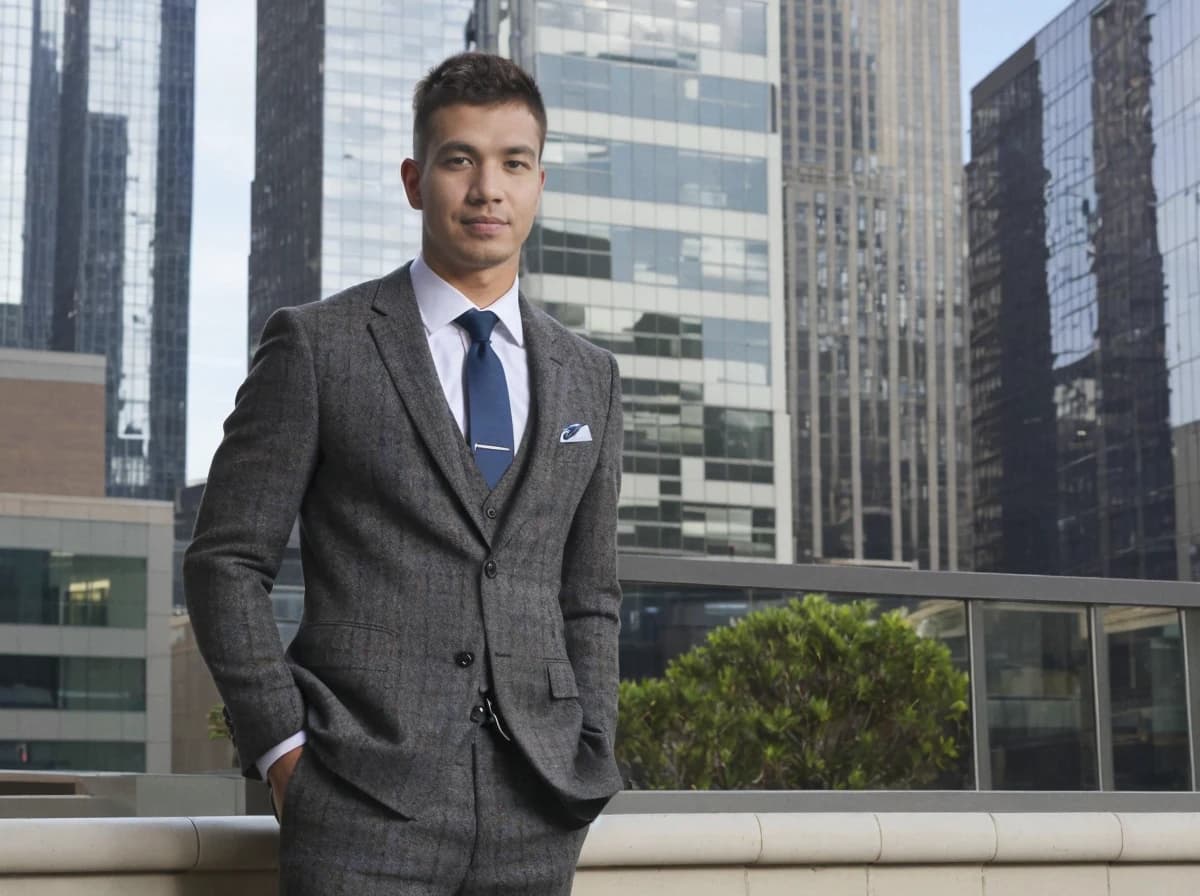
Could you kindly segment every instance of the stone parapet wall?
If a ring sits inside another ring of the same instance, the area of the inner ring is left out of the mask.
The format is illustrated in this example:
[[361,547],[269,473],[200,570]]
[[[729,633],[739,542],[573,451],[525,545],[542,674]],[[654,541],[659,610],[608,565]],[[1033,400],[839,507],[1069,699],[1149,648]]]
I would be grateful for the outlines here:
[[[595,823],[584,846],[574,892],[578,896],[652,893],[656,896],[943,896],[1177,896],[1200,892],[1200,813],[958,813],[748,813],[604,815]],[[71,894],[114,893],[159,896],[220,892],[225,896],[275,892],[277,827],[273,817],[237,817],[66,819],[0,819],[0,896],[67,896]]]

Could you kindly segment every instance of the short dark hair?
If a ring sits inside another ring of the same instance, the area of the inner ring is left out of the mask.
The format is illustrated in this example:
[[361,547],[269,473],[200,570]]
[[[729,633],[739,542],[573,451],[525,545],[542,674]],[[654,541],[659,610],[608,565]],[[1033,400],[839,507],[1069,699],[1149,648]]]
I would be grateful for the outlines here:
[[451,56],[436,66],[417,84],[414,94],[414,155],[419,160],[425,152],[431,118],[438,109],[457,104],[491,106],[513,103],[524,104],[534,116],[540,128],[539,155],[544,146],[547,129],[547,118],[541,93],[533,78],[514,62],[493,54],[472,51]]

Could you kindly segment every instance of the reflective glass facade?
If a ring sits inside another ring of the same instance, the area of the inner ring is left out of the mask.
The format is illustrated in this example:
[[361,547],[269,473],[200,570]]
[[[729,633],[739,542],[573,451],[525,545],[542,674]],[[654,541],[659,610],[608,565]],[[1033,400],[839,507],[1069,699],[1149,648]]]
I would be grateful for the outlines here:
[[27,771],[44,770],[61,770],[80,771],[101,770],[113,772],[146,772],[146,745],[142,743],[113,741],[50,741],[32,740],[22,741],[0,740],[0,769]]
[[145,658],[116,658],[93,656],[54,656],[0,655],[0,708],[145,712],[146,706]]
[[256,156],[252,200],[248,346],[252,353],[267,318],[278,307],[313,301],[396,268],[420,251],[420,216],[409,208],[400,177],[401,162],[412,154],[412,93],[417,82],[442,59],[463,49],[464,31],[472,6],[471,0],[261,0],[258,5]]
[[619,282],[669,286],[694,290],[706,288],[714,291],[769,296],[769,243],[765,240],[752,240],[638,227],[550,219],[544,216],[534,227],[535,247],[526,252],[525,259],[529,273],[568,275]]
[[0,625],[52,625],[123,628],[146,628],[147,565],[145,558],[87,556],[58,551],[0,548]]
[[974,89],[969,185],[976,566],[983,570],[1193,580],[1200,572],[1200,177],[1195,149],[1200,136],[1200,10],[1192,0],[1114,0],[1099,5],[1079,0]]
[[191,207],[195,0],[18,0],[0,5],[0,345],[102,354],[107,358],[107,488],[113,496],[172,500],[183,478],[185,450],[188,290]]
[[790,426],[786,406],[779,146],[774,110],[778,87],[778,3],[759,0],[653,0],[512,0],[507,5],[479,0],[474,19],[479,45],[511,57],[535,74],[545,94],[550,126],[544,160],[548,178],[541,217],[525,247],[522,290],[570,328],[616,354],[623,377],[626,437],[619,542],[624,551],[752,557],[785,561],[792,559]]
[[782,64],[781,97],[789,315],[788,338],[797,561],[838,559],[916,563],[930,569],[969,568],[969,452],[966,377],[966,307],[962,255],[958,9],[956,0],[901,0],[890,4],[855,0],[804,0],[783,5],[780,21]]

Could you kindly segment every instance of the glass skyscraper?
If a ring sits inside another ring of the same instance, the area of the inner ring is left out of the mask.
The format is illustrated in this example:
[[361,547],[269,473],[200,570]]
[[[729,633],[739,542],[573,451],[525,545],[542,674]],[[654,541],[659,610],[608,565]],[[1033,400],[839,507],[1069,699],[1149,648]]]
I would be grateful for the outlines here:
[[0,4],[0,346],[85,352],[107,356],[107,490],[110,496],[171,500],[184,478],[193,135],[195,0],[17,0]]
[[1200,139],[1200,10],[1194,0],[1077,0],[973,90],[972,148],[969,178],[976,564],[980,570],[1195,580],[1200,572],[1200,171],[1196,151]]
[[550,125],[544,160],[548,178],[541,213],[524,253],[522,291],[569,327],[616,354],[623,374],[626,437],[619,542],[622,550],[792,560],[791,434],[786,399],[780,150],[775,111],[778,82],[778,3],[746,0],[510,0],[502,10],[496,0],[479,0],[471,26],[479,46],[509,55],[535,75],[545,95]]
[[927,569],[969,569],[969,465],[966,306],[962,252],[962,189],[957,0],[787,0],[781,13],[783,173],[787,232],[788,341],[794,459],[796,560],[826,560],[914,562]]
[[255,172],[252,201],[248,344],[252,353],[269,314],[279,307],[315,301],[354,284],[386,274],[415,255],[420,250],[421,218],[408,205],[400,176],[401,162],[412,154],[412,97],[415,84],[440,60],[463,49],[472,0],[259,0]]

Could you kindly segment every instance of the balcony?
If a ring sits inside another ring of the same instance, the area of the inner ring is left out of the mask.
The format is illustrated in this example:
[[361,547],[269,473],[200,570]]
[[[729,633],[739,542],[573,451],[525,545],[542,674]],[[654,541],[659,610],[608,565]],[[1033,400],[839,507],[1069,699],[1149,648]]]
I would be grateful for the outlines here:
[[[1177,894],[1200,892],[1200,793],[1196,793],[1198,681],[1192,658],[1200,647],[1200,587],[1194,584],[947,573],[836,565],[795,566],[626,555],[623,559],[622,668],[626,676],[658,675],[677,654],[703,641],[707,633],[758,609],[816,592],[836,602],[870,599],[879,611],[900,610],[919,635],[945,642],[956,665],[970,677],[970,733],[960,766],[923,791],[641,791],[619,794],[589,834],[576,883],[576,894],[659,891],[664,894],[843,894],[889,896],[912,894]],[[206,775],[0,774],[0,894],[108,893],[274,893],[276,828],[260,786],[229,771]]]

